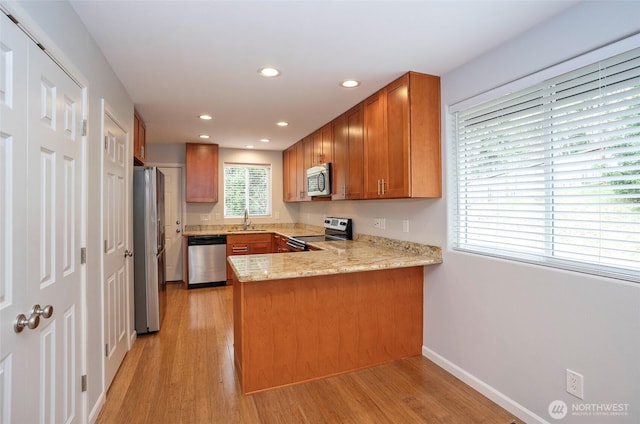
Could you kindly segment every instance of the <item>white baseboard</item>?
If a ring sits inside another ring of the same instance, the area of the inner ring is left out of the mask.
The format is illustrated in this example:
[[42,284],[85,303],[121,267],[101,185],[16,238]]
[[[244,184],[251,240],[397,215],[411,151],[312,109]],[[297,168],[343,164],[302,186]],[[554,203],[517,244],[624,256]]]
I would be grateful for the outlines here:
[[[94,405],[88,417],[88,423],[91,424],[95,423],[98,417],[100,412],[106,401],[106,392],[103,390],[98,399]],[[130,351],[137,337],[137,331],[133,330],[129,337],[129,344],[127,352]]]
[[550,423],[494,388],[440,355],[424,346],[422,348],[422,355],[424,356],[489,399],[527,423],[531,424],[535,423],[546,424]]
[[99,397],[95,404],[94,405],[89,415],[88,419],[88,423],[93,424],[95,423],[103,406],[104,406],[106,400],[104,391]]

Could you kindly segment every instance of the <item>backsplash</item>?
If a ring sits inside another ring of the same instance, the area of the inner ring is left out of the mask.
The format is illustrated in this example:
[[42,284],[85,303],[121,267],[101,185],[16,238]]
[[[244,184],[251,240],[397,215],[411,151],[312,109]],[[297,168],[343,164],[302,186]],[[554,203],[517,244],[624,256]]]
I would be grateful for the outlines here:
[[[324,229],[323,227],[297,223],[266,223],[264,224],[251,224],[248,228],[255,230],[291,229],[299,229],[309,231],[314,231],[318,234],[324,234]],[[185,225],[184,230],[185,232],[220,231],[230,231],[242,229],[242,224],[223,224],[221,225]]]

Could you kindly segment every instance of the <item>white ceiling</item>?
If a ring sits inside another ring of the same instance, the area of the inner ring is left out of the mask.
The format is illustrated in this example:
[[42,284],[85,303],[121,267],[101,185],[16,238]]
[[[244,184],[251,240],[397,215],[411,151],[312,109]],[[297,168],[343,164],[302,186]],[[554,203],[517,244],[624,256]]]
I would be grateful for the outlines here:
[[[148,143],[200,142],[198,134],[211,134],[211,141],[223,147],[243,148],[250,143],[258,149],[283,150],[409,70],[438,75],[444,74],[575,4],[577,0],[557,1],[441,1],[253,1],[71,1],[72,5],[95,39],[131,97],[146,124]],[[283,75],[274,79],[264,79],[256,71],[267,64],[281,69]],[[352,90],[339,87],[339,82],[349,78],[359,79],[363,85]],[[197,119],[202,112],[212,114],[214,119],[207,122]],[[276,127],[275,123],[281,120],[291,122],[287,128]],[[257,141],[266,137],[273,141],[267,144]]]

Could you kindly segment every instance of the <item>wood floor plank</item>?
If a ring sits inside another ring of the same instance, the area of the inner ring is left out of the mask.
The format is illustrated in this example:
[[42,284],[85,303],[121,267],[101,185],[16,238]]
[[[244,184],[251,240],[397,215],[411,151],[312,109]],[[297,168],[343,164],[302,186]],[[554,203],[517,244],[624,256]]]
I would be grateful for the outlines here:
[[107,395],[107,399],[96,424],[128,423],[181,424],[235,423],[250,424],[308,424],[451,423],[485,423],[500,424],[523,423],[510,414],[422,356],[418,356],[325,379],[246,396],[241,393],[239,379],[235,371],[233,347],[233,303],[231,286],[188,290],[180,283],[169,285],[166,315],[160,333],[139,336],[120,368]]

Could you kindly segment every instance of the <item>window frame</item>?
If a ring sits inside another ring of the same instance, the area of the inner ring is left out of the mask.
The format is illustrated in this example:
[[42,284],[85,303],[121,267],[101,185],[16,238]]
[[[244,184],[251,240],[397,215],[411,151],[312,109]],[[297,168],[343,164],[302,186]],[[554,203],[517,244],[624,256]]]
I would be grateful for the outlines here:
[[531,255],[509,252],[505,253],[505,249],[495,249],[489,248],[481,249],[476,246],[469,248],[461,246],[458,229],[459,211],[458,199],[460,195],[457,164],[458,156],[458,145],[457,120],[458,113],[492,101],[497,101],[507,95],[528,89],[546,81],[594,64],[640,47],[640,35],[636,35],[609,45],[522,78],[447,107],[447,137],[452,143],[452,148],[448,150],[449,177],[448,224],[448,244],[452,250],[545,266],[620,279],[627,281],[640,282],[640,272],[636,269],[623,267],[619,268],[608,266],[595,266],[579,261],[571,261],[566,258],[558,260],[552,257]]
[[[262,218],[269,218],[272,216],[273,206],[273,189],[272,164],[264,163],[250,163],[228,162],[223,163],[223,213],[225,219],[243,218],[243,214],[237,215],[227,215],[227,183],[226,172],[227,168],[242,168],[247,170],[253,168],[265,169],[267,172],[267,182],[268,187],[266,191],[267,196],[266,200],[267,204],[265,214],[258,214],[249,212],[249,217]],[[245,207],[249,198],[249,190],[245,194]]]

